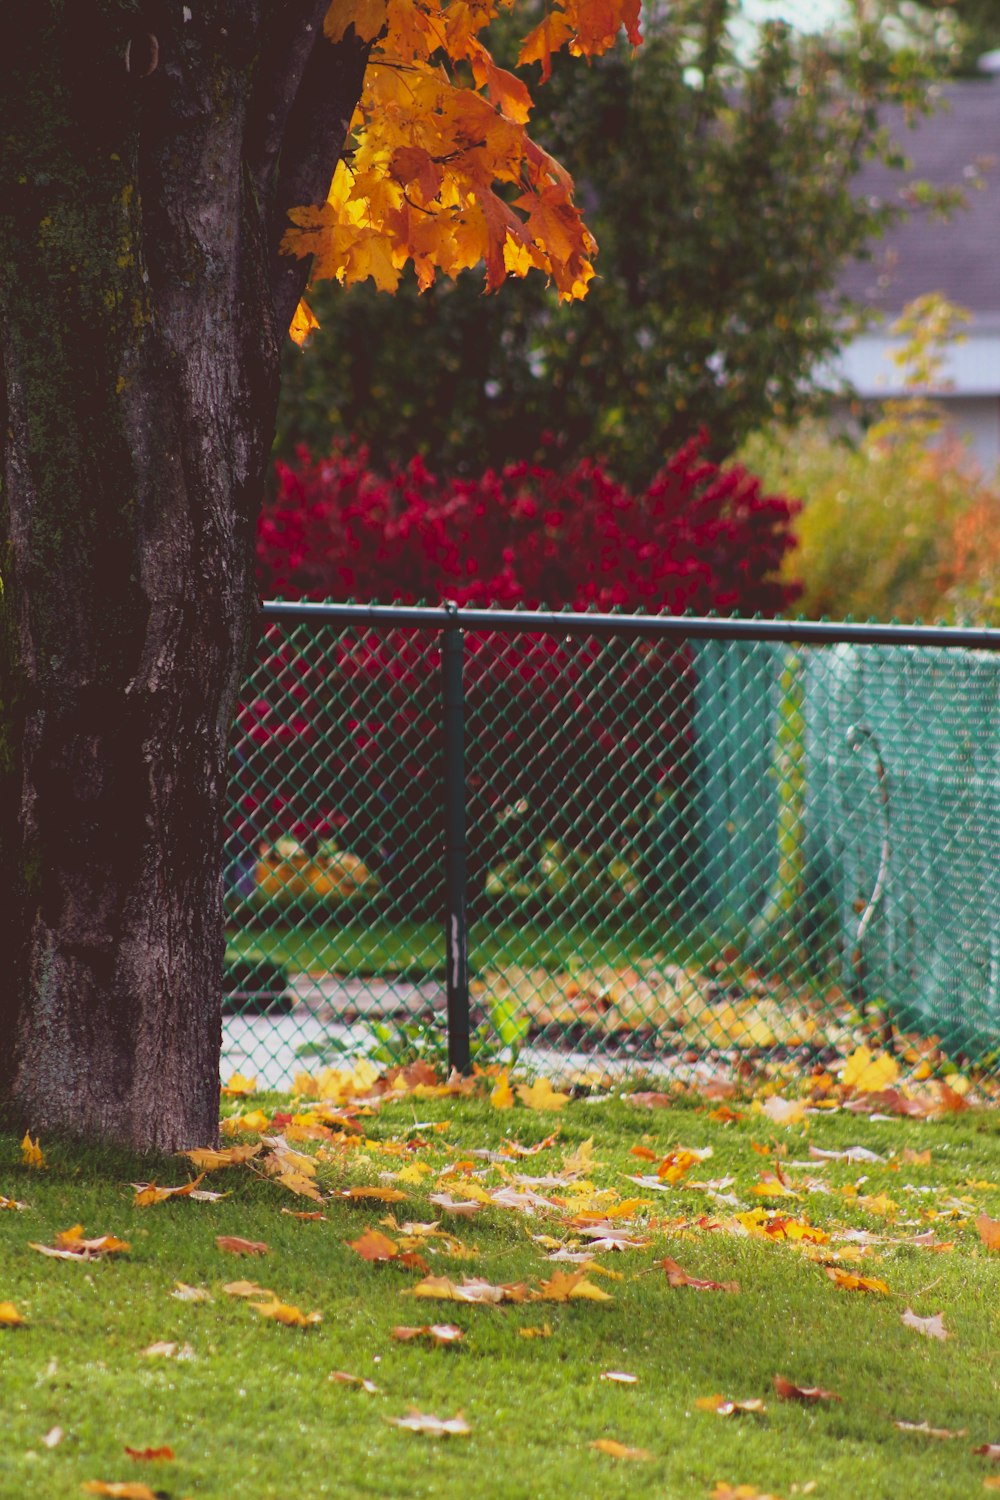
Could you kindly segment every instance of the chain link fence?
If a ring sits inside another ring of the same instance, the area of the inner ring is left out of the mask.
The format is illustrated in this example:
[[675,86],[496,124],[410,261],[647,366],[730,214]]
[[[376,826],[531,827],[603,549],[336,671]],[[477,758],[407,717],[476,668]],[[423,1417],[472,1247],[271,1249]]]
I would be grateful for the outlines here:
[[226,858],[228,933],[223,1064],[277,1088],[363,1053],[386,1065],[420,1056],[461,1067],[513,1057],[550,1077],[679,1079],[692,1082],[832,1068],[861,1041],[891,1049],[924,1072],[1000,1073],[1000,639],[989,631],[361,605],[266,604],[264,634],[238,716]]

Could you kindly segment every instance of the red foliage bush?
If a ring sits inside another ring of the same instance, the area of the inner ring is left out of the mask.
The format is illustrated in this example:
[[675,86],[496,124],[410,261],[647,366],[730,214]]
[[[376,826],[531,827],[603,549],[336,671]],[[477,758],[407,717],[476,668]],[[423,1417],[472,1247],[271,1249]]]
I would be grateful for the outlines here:
[[[590,462],[564,474],[522,464],[475,481],[435,479],[418,460],[384,480],[366,470],[365,457],[340,451],[318,462],[302,452],[297,468],[278,466],[278,496],[261,518],[258,542],[259,577],[264,595],[416,602],[449,598],[466,605],[775,613],[795,596],[777,571],[790,540],[793,503],[762,494],[759,482],[740,468],[724,470],[701,460],[697,443],[675,455],[643,496],[633,496]],[[663,854],[663,818],[683,819],[689,741],[687,655],[674,645],[485,632],[464,638],[470,865],[475,879],[499,862],[534,861],[543,838],[576,850],[643,852],[650,869]],[[334,835],[376,867],[401,902],[438,899],[441,839],[439,645],[435,637],[403,630],[333,634],[310,627],[293,637],[272,626],[263,647],[259,692],[240,714],[244,828],[269,839],[288,833],[304,841]]]
[[367,470],[365,453],[339,451],[315,461],[303,449],[297,467],[278,465],[278,494],[261,517],[257,550],[261,589],[268,596],[420,602],[452,598],[459,604],[612,609],[776,614],[794,600],[798,590],[778,577],[782,558],[793,539],[789,530],[796,502],[762,493],[760,482],[741,467],[721,468],[702,459],[698,441],[680,449],[642,495],[633,495],[588,460],[566,473],[520,463],[474,480],[438,480],[418,460],[383,479]]

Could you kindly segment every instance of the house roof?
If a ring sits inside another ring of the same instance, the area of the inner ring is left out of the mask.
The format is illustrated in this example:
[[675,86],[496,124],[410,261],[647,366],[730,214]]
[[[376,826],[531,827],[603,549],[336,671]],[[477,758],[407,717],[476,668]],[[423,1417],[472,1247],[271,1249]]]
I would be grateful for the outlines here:
[[935,291],[987,320],[1000,319],[1000,77],[991,76],[981,80],[961,80],[940,86],[940,104],[933,114],[908,129],[900,109],[888,110],[884,119],[894,141],[907,156],[911,168],[902,173],[876,161],[866,164],[855,181],[855,192],[885,202],[905,202],[908,184],[916,179],[940,187],[965,186],[968,206],[943,223],[918,206],[873,245],[871,260],[850,262],[839,279],[839,288],[856,301],[891,317],[916,296]]

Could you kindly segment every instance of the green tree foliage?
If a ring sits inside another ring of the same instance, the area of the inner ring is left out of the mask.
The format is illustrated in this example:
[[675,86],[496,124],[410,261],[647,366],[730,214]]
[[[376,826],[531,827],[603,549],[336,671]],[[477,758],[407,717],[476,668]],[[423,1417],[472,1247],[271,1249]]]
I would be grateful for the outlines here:
[[364,442],[375,468],[409,460],[415,445],[437,471],[471,473],[514,460],[597,455],[626,483],[644,485],[669,454],[704,426],[710,432],[712,457],[725,456],[766,419],[793,420],[817,401],[812,372],[844,337],[846,309],[834,287],[841,262],[863,249],[885,222],[885,213],[851,197],[852,177],[868,153],[887,149],[878,132],[877,106],[912,80],[916,55],[890,51],[877,27],[861,28],[847,45],[768,24],[741,61],[731,29],[737,0],[698,1],[650,17],[648,41],[635,58],[622,49],[583,69],[557,64],[532,130],[572,172],[601,248],[597,278],[585,303],[561,307],[538,274],[484,298],[480,273],[418,295],[412,279],[391,302],[367,284],[345,295],[330,287],[314,303],[322,325],[305,359],[293,349],[286,358],[279,450],[287,457],[301,441],[322,452],[334,435]]

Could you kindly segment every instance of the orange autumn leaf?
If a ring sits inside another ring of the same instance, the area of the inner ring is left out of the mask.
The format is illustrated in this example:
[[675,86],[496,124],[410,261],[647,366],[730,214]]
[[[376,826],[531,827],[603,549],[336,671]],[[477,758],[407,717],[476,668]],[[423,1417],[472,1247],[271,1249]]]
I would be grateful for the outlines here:
[[3,1300],[0,1304],[0,1327],[5,1326],[11,1327],[24,1325],[26,1321],[13,1302]]
[[136,1191],[134,1206],[145,1207],[165,1201],[171,1198],[190,1196],[196,1189],[206,1174],[202,1171],[196,1178],[181,1186],[166,1188],[158,1186],[155,1182],[144,1184],[133,1184]]
[[718,1282],[690,1276],[671,1257],[666,1257],[656,1263],[666,1272],[668,1283],[672,1288],[687,1287],[697,1290],[708,1290],[739,1293],[740,1287],[738,1281]]
[[464,1333],[460,1328],[450,1324],[436,1324],[416,1326],[397,1326],[392,1329],[390,1335],[394,1340],[405,1342],[418,1338],[426,1338],[436,1345],[448,1346],[464,1339]]
[[0,1210],[23,1211],[27,1209],[28,1205],[24,1202],[4,1196],[0,1193]]
[[309,1221],[326,1222],[327,1216],[321,1211],[299,1211],[290,1209],[286,1207],[282,1207],[281,1212],[284,1215],[290,1216],[300,1221]]
[[788,1400],[796,1400],[808,1403],[823,1401],[841,1402],[843,1398],[833,1392],[820,1387],[804,1387],[797,1385],[780,1375],[774,1375],[773,1380],[773,1387],[779,1399]]
[[631,1447],[613,1439],[603,1438],[591,1441],[588,1445],[597,1451],[617,1459],[639,1461],[647,1461],[652,1459],[654,1455],[644,1448]]
[[770,1492],[761,1492],[755,1486],[748,1484],[740,1484],[734,1487],[723,1481],[718,1481],[711,1492],[710,1500],[780,1500],[782,1498]]
[[289,328],[290,336],[296,344],[302,347],[311,332],[319,327],[319,323],[308,304],[303,297],[298,303]]
[[322,1313],[315,1311],[305,1314],[298,1306],[283,1303],[276,1299],[265,1303],[250,1303],[253,1310],[264,1318],[278,1322],[286,1326],[302,1328],[314,1327],[322,1321]]
[[129,1252],[130,1243],[117,1239],[110,1234],[90,1239],[83,1239],[83,1226],[78,1224],[57,1234],[54,1245],[50,1246],[29,1242],[31,1248],[49,1257],[76,1261],[88,1261],[108,1255]]
[[171,1461],[176,1457],[170,1446],[152,1447],[147,1447],[143,1449],[135,1449],[125,1444],[124,1452],[135,1461],[144,1462]]
[[225,1236],[216,1236],[215,1242],[218,1249],[225,1252],[240,1255],[263,1255],[270,1252],[267,1243],[248,1240],[240,1237],[223,1235]]
[[86,1493],[106,1497],[110,1500],[157,1500],[155,1492],[142,1482],[106,1482],[94,1480],[82,1483],[81,1489]]
[[885,1295],[890,1295],[890,1289],[885,1282],[877,1278],[870,1278],[857,1275],[835,1266],[824,1266],[825,1274],[837,1285],[844,1289],[879,1293]]
[[349,1247],[365,1260],[372,1262],[388,1261],[398,1258],[400,1252],[397,1243],[377,1230],[367,1229],[357,1240],[347,1242]]
[[975,1219],[975,1226],[980,1237],[987,1250],[1000,1251],[1000,1220],[992,1219],[983,1212]]

